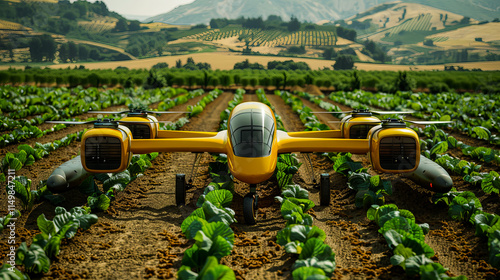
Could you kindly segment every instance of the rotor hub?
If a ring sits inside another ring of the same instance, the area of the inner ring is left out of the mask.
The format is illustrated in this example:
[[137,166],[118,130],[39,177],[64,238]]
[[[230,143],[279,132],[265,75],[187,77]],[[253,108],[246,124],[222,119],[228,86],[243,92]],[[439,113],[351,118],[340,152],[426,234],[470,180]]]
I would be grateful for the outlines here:
[[144,118],[148,116],[148,113],[145,111],[131,111],[127,113],[127,117],[144,117]]
[[367,117],[372,116],[372,113],[367,109],[356,109],[352,111],[352,117]]
[[406,128],[406,124],[404,121],[397,119],[387,118],[389,119],[382,120],[382,127],[385,128]]
[[97,119],[95,123],[94,124],[94,128],[118,128],[118,122],[113,119]]

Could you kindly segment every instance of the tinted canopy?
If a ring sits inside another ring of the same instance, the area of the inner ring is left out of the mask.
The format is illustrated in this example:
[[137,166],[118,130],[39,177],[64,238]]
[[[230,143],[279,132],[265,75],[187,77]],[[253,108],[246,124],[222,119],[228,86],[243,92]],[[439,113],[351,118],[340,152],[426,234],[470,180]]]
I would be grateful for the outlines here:
[[232,116],[230,120],[230,128],[231,142],[233,147],[233,151],[236,156],[243,157],[261,157],[270,156],[272,145],[274,134],[274,121],[272,117],[266,114],[261,109],[245,109]]

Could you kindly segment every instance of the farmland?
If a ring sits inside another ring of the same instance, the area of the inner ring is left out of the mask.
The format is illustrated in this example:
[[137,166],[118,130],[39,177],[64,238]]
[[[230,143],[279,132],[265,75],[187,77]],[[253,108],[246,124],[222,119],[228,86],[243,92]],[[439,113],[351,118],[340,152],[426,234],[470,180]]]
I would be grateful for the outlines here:
[[[421,261],[439,271],[439,265],[448,269],[447,276],[465,276],[471,279],[497,279],[500,275],[494,230],[498,228],[498,222],[486,223],[490,214],[499,215],[499,167],[498,113],[493,104],[499,103],[496,94],[476,93],[457,94],[445,92],[436,94],[401,92],[391,94],[360,91],[334,91],[310,85],[297,92],[275,91],[270,87],[238,89],[237,84],[219,90],[185,89],[180,87],[157,89],[48,88],[9,86],[1,87],[2,101],[2,137],[13,134],[17,129],[29,126],[16,141],[4,143],[0,151],[4,173],[7,167],[16,168],[15,174],[30,179],[34,197],[17,198],[16,208],[22,213],[16,222],[17,243],[34,244],[48,229],[42,226],[52,220],[56,223],[61,212],[54,204],[69,210],[77,206],[88,206],[97,219],[80,212],[80,229],[60,242],[60,251],[50,257],[50,270],[43,273],[42,279],[77,278],[127,278],[174,279],[181,266],[187,264],[195,271],[194,265],[204,266],[191,261],[185,252],[196,250],[195,243],[181,226],[199,208],[200,198],[214,179],[210,175],[214,161],[222,160],[217,156],[204,153],[194,171],[192,187],[187,193],[186,206],[175,205],[175,173],[190,174],[195,155],[190,153],[163,153],[146,155],[134,159],[126,181],[114,176],[106,178],[120,183],[112,186],[104,181],[98,184],[100,191],[77,188],[52,196],[42,192],[43,183],[57,166],[80,154],[80,133],[91,126],[56,126],[42,123],[46,119],[87,119],[96,115],[82,114],[88,110],[121,110],[130,104],[143,104],[152,109],[194,112],[187,115],[179,113],[160,115],[158,120],[174,122],[168,129],[214,131],[224,127],[224,111],[241,102],[260,101],[269,104],[281,121],[282,128],[289,132],[316,129],[338,129],[338,118],[328,114],[313,114],[309,112],[348,110],[367,107],[389,110],[411,109],[417,111],[411,119],[454,119],[456,124],[442,127],[415,127],[421,138],[422,153],[444,166],[452,176],[455,188],[464,194],[450,192],[445,203],[433,203],[440,198],[403,176],[377,173],[370,168],[366,155],[311,154],[312,171],[304,154],[296,154],[298,173],[274,177],[259,186],[258,225],[250,226],[243,223],[242,203],[249,186],[236,180],[229,184],[234,188],[228,207],[234,210],[234,220],[231,224],[231,251],[220,259],[221,269],[229,273],[224,266],[233,271],[237,279],[292,279],[294,264],[304,262],[305,255],[291,249],[285,240],[287,226],[300,230],[289,217],[281,216],[282,210],[305,196],[312,202],[301,201],[313,207],[303,213],[304,221],[310,219],[316,235],[298,247],[313,243],[324,252],[331,251],[323,261],[322,270],[329,275],[334,264],[333,279],[404,279],[411,273],[395,263],[401,253],[393,248],[379,231],[381,211],[397,211],[409,219],[404,221],[420,228],[411,227],[411,231],[435,253],[428,251]],[[363,165],[370,185],[373,196],[360,196],[364,189],[356,186],[347,166]],[[323,173],[330,173],[331,185],[329,206],[320,206],[320,192],[312,179],[318,180]],[[3,264],[9,251],[6,228],[1,234],[0,255]],[[7,196],[3,190],[0,194],[0,218],[7,215]],[[260,72],[239,72],[242,78],[250,77]],[[16,266],[25,271],[37,271],[24,264]],[[429,233],[422,235],[424,223],[428,223]],[[283,184],[297,185],[285,192]],[[284,198],[281,203],[275,200],[276,195]],[[380,208],[371,207],[371,204],[387,205]],[[465,195],[470,199],[458,204]],[[87,227],[83,220],[93,221]],[[289,198],[290,193],[298,194],[295,198]]]

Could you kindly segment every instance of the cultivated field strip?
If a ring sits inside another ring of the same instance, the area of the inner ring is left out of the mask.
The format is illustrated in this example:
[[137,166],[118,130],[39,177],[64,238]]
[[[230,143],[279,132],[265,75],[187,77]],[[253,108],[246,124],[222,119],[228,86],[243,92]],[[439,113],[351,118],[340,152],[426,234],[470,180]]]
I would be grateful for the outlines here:
[[[196,201],[210,181],[208,165],[213,160],[211,155],[205,153],[194,170],[193,187],[187,193],[187,206],[175,206],[175,174],[180,173],[190,174],[195,155],[190,153],[161,153],[153,162],[153,166],[146,170],[143,176],[135,180],[122,192],[118,193],[110,208],[99,215],[98,223],[65,243],[59,256],[52,264],[51,270],[43,279],[74,279],[78,278],[99,279],[174,279],[186,249],[192,245],[180,231],[181,222],[196,208]],[[298,154],[302,165],[293,179],[294,183],[309,191],[311,200],[317,205],[310,213],[314,218],[314,223],[328,235],[325,241],[335,252],[336,267],[333,279],[407,279],[406,273],[400,267],[391,265],[390,258],[393,254],[382,235],[378,233],[378,227],[366,218],[366,209],[355,208],[355,192],[347,187],[347,178],[333,171],[331,160],[318,154],[310,154],[313,170],[309,167],[305,156]],[[493,279],[500,274],[487,263],[488,250],[484,241],[474,235],[474,227],[449,219],[447,209],[430,201],[432,194],[409,180],[396,175],[383,174],[382,178],[391,180],[395,192],[385,200],[414,213],[418,223],[428,223],[431,230],[424,240],[438,253],[431,259],[450,269],[450,275],[465,275],[472,279]],[[273,198],[281,193],[275,178],[258,186],[259,202],[258,223],[253,226],[244,225],[242,211],[243,198],[249,190],[247,184],[236,181],[232,207],[236,212],[237,223],[231,226],[235,234],[234,251],[220,262],[234,270],[238,279],[291,279],[291,268],[296,259],[276,243],[276,233],[284,227],[285,221],[281,218],[279,204]],[[38,181],[47,178],[55,167],[68,160],[79,153],[80,143],[75,143],[59,149],[17,173],[32,179],[35,187]],[[218,131],[220,113],[225,110],[233,94],[225,92],[206,107],[201,114],[192,118],[181,130]],[[306,128],[298,116],[278,95],[268,91],[267,98],[281,118],[287,131],[302,131]],[[37,205],[29,215],[23,216],[24,230],[19,234],[23,241],[38,233],[36,217],[43,213],[50,219],[55,207],[46,202]],[[318,182],[321,173],[329,173],[331,180],[331,198],[329,207],[320,206],[319,192],[312,180],[311,173]],[[66,209],[86,203],[86,197],[75,189],[64,194],[67,198],[63,205]],[[487,212],[498,211],[498,196],[478,195]],[[338,129],[338,124],[326,122],[339,120],[330,114],[317,114],[318,119],[333,129]],[[169,110],[176,111],[185,111],[188,105],[195,105],[203,96],[199,96]],[[471,190],[471,186],[463,181],[460,176],[452,176],[459,190]],[[162,114],[158,120],[174,121],[184,116],[183,114]],[[366,155],[356,155],[352,158],[367,167],[369,163]],[[243,102],[259,100],[252,90],[243,96]],[[325,111],[313,103],[302,98],[303,103],[314,111]],[[64,132],[55,132],[33,140],[44,143],[53,135]],[[352,110],[348,107],[325,98],[324,101],[336,105],[342,110]],[[1,196],[0,209],[5,209],[4,200]],[[7,252],[3,243],[0,252]],[[152,104],[151,108],[156,108],[159,104]]]
[[[175,194],[174,190],[175,174],[180,173],[189,174],[194,158],[194,154],[184,153],[161,153],[153,162],[153,166],[145,171],[143,176],[132,182],[123,192],[119,193],[109,209],[104,214],[100,215],[98,224],[89,231],[79,236],[65,248],[60,260],[52,264],[55,268],[48,277],[58,277],[61,272],[65,275],[85,275],[89,278],[96,279],[123,278],[144,278],[149,275],[161,280],[165,277],[172,277],[178,268],[184,251],[187,247],[186,240],[181,237],[180,225],[183,219],[190,214],[200,189],[204,188],[208,184],[207,165],[211,158],[208,154],[203,155],[198,170],[195,169],[194,188],[188,191],[187,197],[188,205],[179,207],[175,206]],[[231,97],[231,93],[224,93],[215,101],[207,105],[203,113],[198,116],[191,118],[189,123],[184,126],[182,130],[214,131],[218,125],[219,115],[224,106]],[[183,105],[175,106],[172,110],[185,110],[187,106],[196,104],[196,98]],[[180,116],[173,114],[166,114],[161,117],[165,120],[174,120]],[[77,263],[74,258],[80,258]]]
[[[392,180],[394,193],[388,199],[386,203],[394,203],[401,209],[407,209],[414,213],[417,219],[418,223],[429,223],[431,230],[426,237],[426,243],[430,245],[436,252],[434,259],[450,270],[453,275],[464,275],[472,279],[494,279],[494,275],[499,271],[487,264],[488,254],[487,244],[475,235],[475,228],[468,226],[464,227],[463,223],[451,220],[448,215],[447,208],[440,205],[436,205],[431,202],[432,193],[422,188],[413,182],[398,175],[388,175],[386,174],[382,177]],[[463,191],[470,191],[478,193],[478,197],[482,202],[485,211],[491,213],[496,213],[498,210],[498,196],[486,196],[477,191],[476,188],[464,182],[460,176],[452,176],[456,189]],[[341,106],[342,105],[332,101],[328,101],[333,104]],[[343,109],[352,110],[348,106]]]

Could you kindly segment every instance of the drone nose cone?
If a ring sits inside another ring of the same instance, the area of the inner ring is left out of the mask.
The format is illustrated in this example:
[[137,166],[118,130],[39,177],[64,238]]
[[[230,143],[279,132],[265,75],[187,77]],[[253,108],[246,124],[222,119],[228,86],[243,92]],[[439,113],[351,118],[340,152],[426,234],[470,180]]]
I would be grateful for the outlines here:
[[251,184],[258,184],[269,179],[274,173],[276,166],[276,157],[270,157],[250,158],[241,157],[237,157],[228,160],[228,165],[231,172],[235,178],[246,183]]
[[436,192],[445,193],[450,191],[453,186],[453,182],[450,176],[445,174],[442,174],[435,178],[434,181],[432,185],[432,190]]
[[47,186],[50,191],[62,191],[66,190],[69,186],[69,185],[65,177],[66,176],[64,176],[60,174],[54,174],[50,176],[47,181]]

